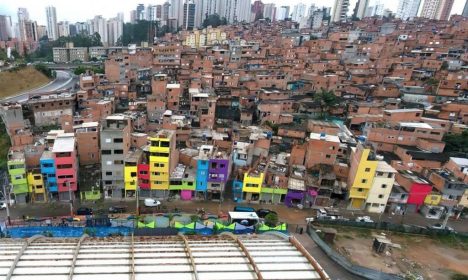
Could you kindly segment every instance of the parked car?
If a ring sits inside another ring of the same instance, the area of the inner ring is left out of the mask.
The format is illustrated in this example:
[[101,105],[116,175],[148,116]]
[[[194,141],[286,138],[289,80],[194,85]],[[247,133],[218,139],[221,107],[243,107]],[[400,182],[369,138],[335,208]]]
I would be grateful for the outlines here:
[[161,205],[161,202],[157,200],[150,198],[146,198],[144,201],[144,205],[147,207],[155,207]]
[[317,218],[318,221],[322,220],[323,221],[337,220],[337,217],[335,216],[331,216],[325,215],[327,216],[321,216]]
[[109,207],[109,212],[112,213],[125,213],[127,209],[127,208],[128,207],[124,206],[116,205],[118,206],[113,206]]
[[355,221],[358,222],[362,222],[371,223],[375,222],[368,216],[360,216],[362,217],[357,217]]
[[0,210],[6,209],[7,205],[6,206],[6,202],[0,202]]
[[324,216],[327,216],[327,212],[326,210],[322,208],[318,208],[316,211],[317,214],[317,218]]
[[256,210],[254,208],[250,207],[241,206],[238,206],[234,207],[234,212],[256,212]]
[[260,209],[256,211],[257,214],[259,218],[266,218],[264,217],[271,213],[276,215],[278,214],[274,211],[267,209]]
[[431,229],[442,230],[454,231],[455,230],[451,227],[447,226],[445,226],[445,229],[442,224],[438,223],[436,224],[435,224],[431,226],[427,227]]
[[93,210],[90,208],[85,207],[81,207],[77,209],[76,214],[80,216],[84,216],[93,215]]

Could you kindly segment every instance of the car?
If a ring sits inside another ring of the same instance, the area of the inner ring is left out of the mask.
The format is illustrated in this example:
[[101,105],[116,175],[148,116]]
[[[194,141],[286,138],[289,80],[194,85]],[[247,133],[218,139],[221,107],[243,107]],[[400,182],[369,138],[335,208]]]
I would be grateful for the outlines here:
[[267,209],[260,209],[256,211],[257,214],[259,218],[264,218],[269,214],[271,213],[276,215],[278,214],[274,211]]
[[333,220],[331,221],[337,220],[337,217],[335,216],[331,216],[325,215],[327,216],[321,216],[316,219],[319,221],[329,221]]
[[126,206],[116,205],[118,206],[113,206],[109,207],[109,212],[112,213],[125,213],[127,209],[127,207]]
[[447,226],[445,226],[445,229],[442,224],[438,223],[433,225],[428,227],[428,228],[438,230],[444,230],[453,231],[455,230],[451,227]]
[[77,209],[76,214],[80,216],[86,216],[93,215],[93,210],[90,208],[85,207],[81,207]]
[[5,202],[0,202],[0,210],[6,209],[7,206]]
[[360,216],[362,217],[357,217],[355,221],[358,222],[362,222],[371,223],[375,222],[368,216]]
[[161,202],[157,200],[150,198],[146,198],[144,201],[144,205],[147,207],[155,207],[161,205]]
[[326,210],[322,208],[318,208],[316,211],[317,214],[317,218],[324,216],[327,216],[327,212]]
[[234,212],[256,212],[256,210],[254,208],[250,207],[241,206],[238,206],[234,207]]

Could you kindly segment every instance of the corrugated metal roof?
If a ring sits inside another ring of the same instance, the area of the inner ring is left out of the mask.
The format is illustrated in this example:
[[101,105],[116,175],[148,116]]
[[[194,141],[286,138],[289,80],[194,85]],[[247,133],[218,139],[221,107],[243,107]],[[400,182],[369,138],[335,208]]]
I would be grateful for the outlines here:
[[[28,245],[26,240],[16,239],[0,239],[0,279],[5,279],[11,269],[11,279],[18,280],[29,279],[46,280],[67,280],[71,274],[73,280],[98,280],[109,279],[113,280],[128,279],[134,274],[136,280],[155,279],[188,280],[258,279],[259,272],[264,279],[326,279],[321,277],[307,257],[292,243],[279,237],[270,235],[230,236],[212,236],[208,237],[186,236],[187,244],[181,236],[171,237],[144,237],[84,238],[80,243],[79,239],[37,238]],[[14,263],[17,257],[19,262]]]

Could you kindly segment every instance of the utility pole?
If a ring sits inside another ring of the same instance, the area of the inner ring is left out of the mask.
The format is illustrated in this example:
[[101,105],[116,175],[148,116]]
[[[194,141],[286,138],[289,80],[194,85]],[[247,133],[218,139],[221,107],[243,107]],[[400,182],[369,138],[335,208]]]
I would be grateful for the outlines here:
[[8,225],[11,225],[10,208],[9,210],[10,203],[10,199],[9,194],[7,197],[6,187],[7,183],[8,185],[9,183],[8,179],[6,173],[7,172],[3,173],[4,177],[3,188],[3,194],[5,201],[7,217]]
[[68,189],[69,197],[70,213],[70,217],[73,217],[74,213],[73,208],[73,202],[71,189],[69,180],[68,182],[67,180],[66,183]]

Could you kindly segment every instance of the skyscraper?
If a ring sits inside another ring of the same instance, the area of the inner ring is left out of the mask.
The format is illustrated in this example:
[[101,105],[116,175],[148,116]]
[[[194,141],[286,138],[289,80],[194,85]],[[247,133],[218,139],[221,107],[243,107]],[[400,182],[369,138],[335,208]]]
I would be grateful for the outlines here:
[[468,17],[468,0],[466,0],[462,15],[465,17]]
[[425,0],[423,4],[421,15],[421,17],[426,18],[432,19],[436,19],[437,15],[438,8],[440,0]]
[[13,28],[11,18],[10,16],[2,15],[0,15],[0,41],[6,41],[13,37],[12,31],[13,33]]
[[191,30],[194,28],[195,24],[195,4],[191,1],[186,1],[186,2],[184,5],[184,11],[183,24],[183,28],[186,30]]
[[139,20],[143,20],[147,19],[145,17],[145,8],[144,4],[138,4],[137,8],[136,9],[136,19]]
[[279,9],[278,16],[278,20],[284,20],[288,18],[289,18],[290,6],[281,6]]
[[396,14],[396,17],[401,19],[404,20],[410,19],[410,20],[417,16],[417,15],[421,1],[422,0],[400,0],[398,6]]
[[450,16],[451,11],[454,3],[454,0],[441,0],[438,7],[437,14],[436,18],[439,20],[448,20]]
[[17,16],[18,18],[18,31],[19,39],[22,41],[26,41],[28,40],[27,31],[29,18],[29,14],[26,8],[18,8]]
[[171,0],[170,11],[171,11],[170,16],[170,18],[176,19],[177,23],[177,26],[181,26],[183,21],[184,13],[184,8],[183,10],[184,4],[184,0]]
[[369,4],[369,0],[358,0],[358,1],[356,4],[354,11],[354,17],[360,19],[364,18],[366,10]]
[[333,13],[331,21],[334,22],[345,22],[347,18],[347,15],[349,7],[349,0],[335,0],[334,8],[333,9]]
[[110,46],[115,46],[119,38],[122,36],[123,32],[123,21],[118,15],[117,17],[109,19],[107,23],[108,37],[108,42]]
[[276,19],[276,8],[274,3],[264,4],[264,18],[268,18],[272,21],[275,21]]
[[299,3],[293,7],[292,20],[298,22],[300,22],[305,15],[307,10],[306,7],[306,5],[302,3]]
[[108,27],[106,19],[104,18],[100,15],[98,15],[93,18],[90,23],[90,33],[92,34],[97,33],[100,35],[102,44],[107,47],[108,41]]
[[58,37],[66,37],[70,35],[69,24],[69,22],[67,21],[62,21],[58,23]]
[[47,30],[47,35],[50,40],[54,40],[58,39],[58,28],[57,21],[56,8],[52,6],[47,6],[49,7],[46,7]]

